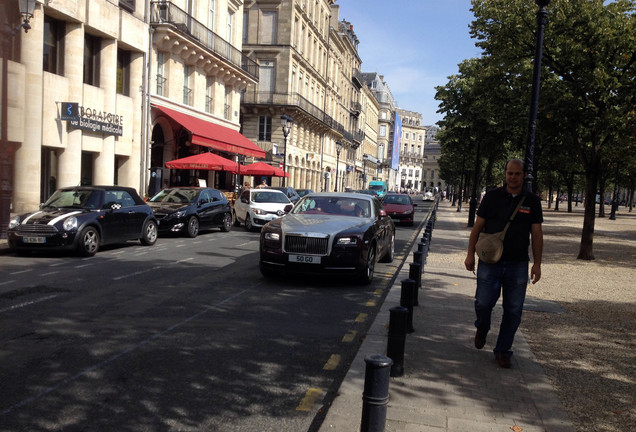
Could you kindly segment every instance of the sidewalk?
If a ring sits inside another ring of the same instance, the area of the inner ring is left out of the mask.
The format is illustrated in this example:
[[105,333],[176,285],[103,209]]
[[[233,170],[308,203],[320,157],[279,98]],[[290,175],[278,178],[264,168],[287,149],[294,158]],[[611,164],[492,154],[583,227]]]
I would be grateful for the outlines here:
[[[521,332],[516,335],[511,369],[499,369],[492,352],[501,316],[501,306],[497,306],[493,314],[493,329],[483,350],[478,350],[473,346],[474,328],[473,296],[476,282],[474,276],[462,266],[469,232],[466,227],[467,209],[460,213],[445,200],[439,204],[429,253],[422,277],[422,288],[419,292],[419,306],[414,307],[413,324],[415,332],[407,335],[404,359],[404,375],[390,379],[386,432],[426,432],[430,431],[475,432],[497,431],[552,432],[575,432],[551,384],[537,362]],[[357,432],[360,428],[365,368],[364,357],[375,354],[386,355],[389,309],[399,305],[402,280],[408,277],[412,254],[405,263],[347,374],[319,431]]]

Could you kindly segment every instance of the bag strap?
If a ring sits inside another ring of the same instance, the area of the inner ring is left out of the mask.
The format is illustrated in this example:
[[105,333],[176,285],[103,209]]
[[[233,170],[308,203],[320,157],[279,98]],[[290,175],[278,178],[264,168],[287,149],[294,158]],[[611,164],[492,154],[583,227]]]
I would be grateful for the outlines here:
[[512,222],[518,211],[522,205],[526,197],[525,195],[524,195],[516,207],[510,218],[503,231],[503,236],[505,236],[505,234],[511,222]]

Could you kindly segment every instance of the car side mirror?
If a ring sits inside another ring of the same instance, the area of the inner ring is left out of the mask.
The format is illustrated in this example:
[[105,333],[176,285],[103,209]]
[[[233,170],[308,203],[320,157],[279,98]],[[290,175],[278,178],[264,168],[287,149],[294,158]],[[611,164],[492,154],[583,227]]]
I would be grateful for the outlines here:
[[285,214],[286,213],[290,212],[293,208],[293,204],[289,204],[284,207]]

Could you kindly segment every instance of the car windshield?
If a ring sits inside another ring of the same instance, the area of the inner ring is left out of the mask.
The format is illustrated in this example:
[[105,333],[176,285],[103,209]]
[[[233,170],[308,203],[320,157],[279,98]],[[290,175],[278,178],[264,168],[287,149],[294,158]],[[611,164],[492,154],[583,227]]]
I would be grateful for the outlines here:
[[282,193],[278,192],[264,191],[255,191],[252,195],[252,201],[256,203],[289,203],[289,199]]
[[81,208],[96,209],[99,205],[99,193],[93,190],[58,190],[43,204],[42,208],[65,208],[69,207],[74,208]]
[[387,195],[382,202],[384,203],[382,204],[393,204],[410,205],[411,203],[408,196],[404,195]]
[[292,214],[315,214],[334,215],[358,217],[362,217],[367,218],[371,216],[371,209],[369,201],[361,199],[342,197],[331,197],[307,196],[293,209]]
[[384,188],[382,185],[369,185],[369,190],[377,191],[381,191],[385,189]]
[[151,202],[174,203],[186,204],[192,202],[195,198],[199,190],[193,189],[164,189],[156,195],[150,200]]

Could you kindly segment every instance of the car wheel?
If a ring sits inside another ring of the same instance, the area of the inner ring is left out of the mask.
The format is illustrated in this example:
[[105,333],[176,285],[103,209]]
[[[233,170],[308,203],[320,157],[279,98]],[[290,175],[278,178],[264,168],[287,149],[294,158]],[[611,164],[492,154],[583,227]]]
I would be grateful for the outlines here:
[[263,266],[262,263],[259,267],[262,275],[267,278],[273,278],[278,276],[278,272],[276,272],[276,271]]
[[245,218],[245,229],[248,231],[252,231],[254,228],[250,217],[248,213]]
[[237,217],[236,213],[235,211],[233,216],[234,220],[234,226],[238,227],[239,225],[240,227],[240,222]]
[[142,236],[140,239],[141,244],[146,246],[150,246],[154,245],[157,239],[158,235],[158,230],[157,223],[152,220],[148,220],[145,224],[142,232]]
[[360,275],[360,283],[364,285],[368,285],[372,282],[374,275],[374,271],[376,260],[376,250],[375,245],[372,245],[368,253],[366,265],[362,271]]
[[393,261],[394,257],[394,248],[395,250],[394,236],[392,235],[387,253],[384,255],[380,262],[386,263],[390,263]]
[[223,220],[223,223],[221,229],[224,232],[229,232],[231,229],[233,224],[232,215],[229,213],[225,213]]
[[100,239],[98,231],[93,227],[86,227],[80,233],[77,246],[78,252],[81,256],[88,257],[95,255],[99,249],[99,243]]
[[186,233],[188,237],[193,238],[194,238],[198,235],[199,231],[199,221],[196,216],[191,216],[188,220],[187,225],[187,229]]

